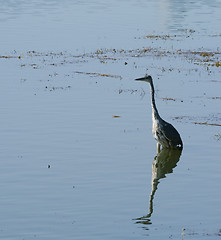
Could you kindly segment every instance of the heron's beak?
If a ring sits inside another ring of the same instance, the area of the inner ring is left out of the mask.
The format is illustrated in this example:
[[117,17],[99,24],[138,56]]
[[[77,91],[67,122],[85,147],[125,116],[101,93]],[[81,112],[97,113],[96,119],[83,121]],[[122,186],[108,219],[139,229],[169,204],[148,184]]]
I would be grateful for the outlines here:
[[143,77],[141,78],[134,79],[137,81],[143,81],[147,80]]

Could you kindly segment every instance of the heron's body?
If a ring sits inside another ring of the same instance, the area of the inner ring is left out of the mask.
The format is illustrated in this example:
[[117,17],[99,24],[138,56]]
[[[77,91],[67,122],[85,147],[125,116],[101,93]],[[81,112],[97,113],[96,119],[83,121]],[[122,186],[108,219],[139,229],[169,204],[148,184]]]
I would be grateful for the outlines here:
[[136,79],[136,80],[143,81],[150,83],[151,91],[151,95],[152,115],[152,123],[153,121],[152,129],[153,135],[159,145],[160,145],[164,148],[182,148],[183,144],[180,136],[177,130],[169,123],[163,120],[159,115],[158,111],[156,107],[154,95],[154,87],[152,79],[152,77],[148,75],[143,78]]
[[166,148],[178,148],[183,146],[181,138],[178,132],[171,124],[167,122],[162,119],[157,119],[153,118],[153,127],[152,129],[153,135],[157,142],[161,145]]

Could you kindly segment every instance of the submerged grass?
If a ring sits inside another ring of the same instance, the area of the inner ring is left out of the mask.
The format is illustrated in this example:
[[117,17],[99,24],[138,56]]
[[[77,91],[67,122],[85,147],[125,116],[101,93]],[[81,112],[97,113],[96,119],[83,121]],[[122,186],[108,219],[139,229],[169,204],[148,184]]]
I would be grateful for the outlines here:
[[204,122],[194,122],[194,124],[204,125],[215,126],[221,126],[221,124],[212,123]]
[[75,71],[75,73],[80,74],[84,74],[94,76],[108,77],[113,78],[118,78],[122,79],[122,76],[118,75],[108,74],[93,72],[85,72]]

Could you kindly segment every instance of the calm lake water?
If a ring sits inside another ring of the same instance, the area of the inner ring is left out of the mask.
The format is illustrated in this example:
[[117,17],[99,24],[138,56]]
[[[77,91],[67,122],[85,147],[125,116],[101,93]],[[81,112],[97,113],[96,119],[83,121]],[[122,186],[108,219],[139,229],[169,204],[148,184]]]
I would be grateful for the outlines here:
[[[54,0],[40,1],[24,1],[0,1],[0,69],[1,73],[0,88],[0,157],[1,161],[0,176],[0,239],[12,240],[25,239],[66,239],[103,239],[151,239],[155,240],[168,239],[195,240],[220,239],[221,231],[221,161],[220,157],[221,149],[221,98],[220,41],[221,1],[141,1],[58,1]],[[136,77],[141,77],[148,72],[154,79],[157,106],[162,117],[177,127],[185,146],[182,152],[164,150],[157,155],[156,143],[152,136],[152,124],[149,88],[148,84],[134,81]]]

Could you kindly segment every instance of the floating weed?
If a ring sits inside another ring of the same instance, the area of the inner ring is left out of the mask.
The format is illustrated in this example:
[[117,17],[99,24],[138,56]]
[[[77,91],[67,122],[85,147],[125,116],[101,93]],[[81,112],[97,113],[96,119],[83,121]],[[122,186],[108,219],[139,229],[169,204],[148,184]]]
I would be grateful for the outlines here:
[[118,92],[120,94],[124,93],[137,94],[138,93],[142,98],[145,94],[145,91],[143,89],[139,90],[135,89],[119,89]]
[[205,57],[214,56],[214,53],[210,52],[202,52],[201,51],[200,56]]
[[[126,49],[98,49],[96,52],[86,55],[88,57],[100,59],[101,63],[108,63],[107,60],[113,60],[111,61],[122,60],[126,60],[123,58],[128,57],[133,57],[137,58],[142,57],[149,56],[149,55],[157,57],[171,57],[184,56],[186,60],[190,60],[193,64],[199,65],[203,65],[221,67],[221,62],[219,59],[221,52],[217,50],[218,51],[209,51],[202,49],[200,50],[202,51],[182,51],[182,49],[178,49],[173,51],[171,50],[159,48],[144,47],[142,48],[124,50]],[[169,38],[172,36],[168,35],[147,35],[146,37],[154,39],[165,38]],[[163,66],[162,70],[164,73],[165,69]],[[170,71],[174,70],[170,68],[169,71]],[[118,54],[118,56],[115,55]]]
[[204,237],[206,236],[211,237],[217,236],[221,236],[221,229],[218,229],[218,231],[211,233],[207,232],[206,233],[204,229],[204,232],[197,232],[193,230],[184,228],[182,228],[182,238],[183,240],[185,235],[192,236],[196,235]]
[[104,54],[104,53],[103,49],[99,49],[94,53],[99,54]]
[[203,116],[205,117],[201,116],[197,117],[198,116],[177,116],[172,119],[177,120],[178,120],[182,122],[189,123],[197,125],[212,126],[221,126],[220,122],[221,120],[219,114],[211,114],[213,115]]
[[[221,53],[219,48],[213,51],[207,49],[201,48],[197,50],[194,50],[170,49],[159,47],[154,48],[149,46],[141,46],[143,47],[133,49],[101,48],[93,52],[84,53],[75,55],[70,52],[51,52],[53,51],[45,52],[38,52],[34,50],[26,52],[26,54],[17,54],[1,55],[0,59],[8,59],[13,58],[22,59],[22,62],[19,63],[22,68],[30,66],[34,69],[44,68],[45,66],[54,67],[54,68],[63,65],[84,63],[96,60],[103,64],[119,62],[125,65],[129,64],[127,59],[144,57],[168,58],[172,58],[176,60],[178,58],[182,58],[188,61],[189,63],[207,67],[207,70],[210,74],[212,67],[221,67],[221,58],[220,60]],[[180,38],[188,36],[196,31],[188,28],[183,34],[177,35],[171,35],[167,34],[163,35],[158,34],[154,35],[146,35],[145,38],[153,39],[173,39],[178,37]],[[116,78],[122,79],[121,75],[108,74],[104,73],[92,72],[83,72],[77,71],[74,73],[81,74],[86,74],[92,76]],[[176,70],[180,73],[181,69],[163,66],[159,66],[158,69],[163,72],[171,72]],[[37,61],[31,64],[25,61],[30,58]],[[137,62],[132,66],[137,69]],[[197,68],[193,69],[193,71]]]
[[211,97],[211,99],[217,100],[221,100],[221,97]]
[[169,98],[165,97],[166,98],[162,98],[163,100],[170,101],[175,101],[177,100],[173,98]]
[[63,87],[53,87],[55,86],[51,87],[46,86],[45,89],[49,90],[51,92],[57,90],[67,90],[71,88],[71,86]]
[[161,98],[165,101],[178,101],[183,102],[183,100],[173,98],[167,97],[163,97],[165,98]]
[[221,124],[212,123],[204,122],[194,122],[194,124],[203,125],[216,126],[221,126]]
[[185,117],[181,116],[176,116],[178,117],[174,117],[174,119],[183,119]]
[[[132,57],[134,58],[150,56],[157,57],[173,57],[175,58],[179,56],[184,56],[186,60],[190,60],[194,64],[201,65],[214,66],[221,67],[221,62],[219,59],[221,52],[217,51],[208,51],[201,49],[201,51],[182,51],[182,49],[173,50],[163,49],[161,47],[157,48],[147,47],[141,47],[143,48],[131,49],[126,49],[106,48],[98,49],[94,52],[75,55],[65,52],[61,52],[57,53],[53,52],[44,53],[33,51],[27,52],[28,56],[32,57],[36,57],[38,56],[43,57],[43,61],[44,65],[56,66],[59,65],[87,62],[91,59],[98,59],[102,63],[108,64],[111,60],[113,64],[113,62],[117,61],[124,61]],[[170,38],[170,35],[147,35],[151,38]],[[14,56],[0,56],[0,57],[5,58],[9,58]],[[59,62],[55,63],[54,60],[61,58]],[[108,73],[103,76],[107,76],[111,77]],[[162,72],[166,70],[165,68],[162,68]],[[175,70],[171,68],[167,71]],[[95,75],[100,75],[96,72]],[[95,73],[90,73],[93,75]]]
[[80,74],[84,74],[94,76],[100,76],[105,77],[118,78],[122,79],[122,76],[118,75],[106,74],[94,72],[85,72],[75,71],[75,73]]
[[149,52],[153,49],[151,48],[146,48],[144,49],[140,52],[147,53],[145,52]]
[[219,61],[218,60],[215,64],[216,67],[221,67],[221,62]]
[[11,58],[22,58],[19,56],[10,56],[4,55],[0,55],[0,58],[10,59]]
[[145,38],[154,39],[161,39],[166,40],[172,38],[170,37],[175,37],[176,35],[173,36],[169,35],[146,35]]
[[194,33],[196,31],[192,29],[189,29],[190,34],[191,33]]

